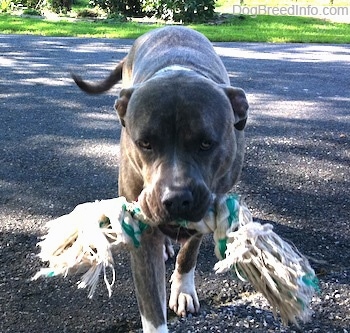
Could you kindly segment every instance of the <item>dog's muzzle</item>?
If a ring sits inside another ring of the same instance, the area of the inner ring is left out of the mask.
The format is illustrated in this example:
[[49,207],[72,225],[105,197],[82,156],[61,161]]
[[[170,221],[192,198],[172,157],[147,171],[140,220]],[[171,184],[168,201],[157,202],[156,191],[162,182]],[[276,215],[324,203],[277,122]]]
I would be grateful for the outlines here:
[[201,220],[208,210],[212,201],[212,196],[205,184],[195,187],[195,191],[190,188],[186,187],[181,188],[177,187],[167,187],[162,191],[156,188],[150,189],[144,189],[139,197],[139,201],[141,208],[146,216],[153,220],[157,224],[161,224],[179,220],[183,220],[197,222]]

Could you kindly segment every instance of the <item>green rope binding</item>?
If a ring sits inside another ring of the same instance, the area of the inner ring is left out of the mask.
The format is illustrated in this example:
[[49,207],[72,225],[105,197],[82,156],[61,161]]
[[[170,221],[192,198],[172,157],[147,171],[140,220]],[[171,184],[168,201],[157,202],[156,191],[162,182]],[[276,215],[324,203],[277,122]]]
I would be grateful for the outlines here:
[[225,205],[226,205],[228,211],[227,222],[227,229],[225,233],[225,237],[217,239],[217,246],[221,257],[223,260],[226,256],[227,244],[228,239],[227,234],[235,229],[237,229],[239,224],[239,196],[237,195],[232,194],[228,195],[225,201]]

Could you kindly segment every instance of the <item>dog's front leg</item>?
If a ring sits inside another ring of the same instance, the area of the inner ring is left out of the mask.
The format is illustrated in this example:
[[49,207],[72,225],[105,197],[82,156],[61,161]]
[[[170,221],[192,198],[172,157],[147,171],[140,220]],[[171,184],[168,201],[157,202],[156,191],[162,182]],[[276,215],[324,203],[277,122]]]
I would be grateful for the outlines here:
[[166,322],[166,296],[165,273],[165,266],[163,254],[164,250],[164,235],[160,232],[158,228],[150,228],[142,235],[140,247],[131,251],[131,263],[137,299],[141,316],[143,329],[143,333],[163,333],[168,332]]
[[200,306],[195,286],[194,275],[199,250],[203,236],[200,234],[196,234],[188,239],[182,246],[178,254],[176,261],[176,266],[171,278],[171,293],[169,301],[169,307],[179,316],[185,317],[188,312],[193,313],[198,313]]

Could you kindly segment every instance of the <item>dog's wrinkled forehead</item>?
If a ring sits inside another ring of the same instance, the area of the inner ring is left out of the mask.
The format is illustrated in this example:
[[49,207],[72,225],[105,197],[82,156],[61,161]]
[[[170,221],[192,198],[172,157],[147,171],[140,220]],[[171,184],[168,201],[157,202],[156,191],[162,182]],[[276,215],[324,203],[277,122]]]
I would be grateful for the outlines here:
[[156,121],[157,118],[162,121],[182,121],[184,117],[187,122],[190,119],[194,121],[211,122],[217,123],[223,119],[229,120],[233,119],[233,114],[231,105],[226,95],[220,86],[208,80],[200,78],[194,78],[190,76],[184,79],[183,74],[169,78],[156,78],[136,88],[131,96],[126,117],[135,121],[141,118],[146,121]]
[[[140,139],[170,141],[174,138],[183,144],[207,139],[213,141],[221,141],[224,131],[232,131],[234,121],[234,117],[231,106],[228,99],[221,89],[212,84],[205,83],[200,85],[189,82],[184,82],[183,78],[177,85],[176,82],[161,82],[161,84],[155,84],[157,80],[148,83],[135,89],[130,99],[127,111],[125,117],[126,129],[134,140]],[[217,128],[217,124],[220,124],[220,129]]]

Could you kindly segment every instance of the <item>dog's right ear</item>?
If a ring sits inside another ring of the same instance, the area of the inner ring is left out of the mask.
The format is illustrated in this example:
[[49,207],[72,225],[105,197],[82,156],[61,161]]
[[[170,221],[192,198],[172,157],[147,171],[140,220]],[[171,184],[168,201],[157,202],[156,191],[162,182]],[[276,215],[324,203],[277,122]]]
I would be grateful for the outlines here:
[[132,88],[122,89],[119,95],[119,98],[116,100],[115,105],[114,107],[118,114],[120,122],[123,127],[125,127],[125,121],[124,119],[129,101],[131,96],[135,89],[133,86]]
[[242,89],[229,86],[224,86],[224,90],[230,101],[234,112],[235,118],[235,122],[234,127],[238,130],[243,130],[246,124],[247,119],[248,115],[248,109],[249,107],[247,99],[245,93]]

